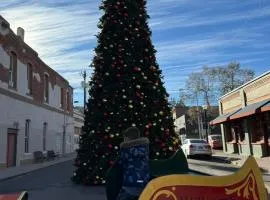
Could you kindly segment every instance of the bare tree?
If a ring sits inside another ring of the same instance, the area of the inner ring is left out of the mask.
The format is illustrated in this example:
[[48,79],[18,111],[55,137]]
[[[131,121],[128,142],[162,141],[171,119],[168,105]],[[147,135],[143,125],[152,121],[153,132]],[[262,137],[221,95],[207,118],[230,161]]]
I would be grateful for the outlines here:
[[213,72],[218,80],[220,88],[219,88],[221,95],[223,95],[229,92],[245,83],[254,78],[255,73],[253,70],[249,69],[241,69],[240,65],[241,64],[236,62],[232,62],[227,65],[228,66],[222,67],[216,67]]
[[187,99],[197,99],[201,97],[203,98],[206,105],[209,106],[211,101],[215,95],[214,85],[215,78],[215,74],[213,70],[212,72],[212,69],[206,66],[204,66],[201,72],[195,72],[190,74],[186,82],[186,90],[187,90],[189,94],[187,94],[189,98]]

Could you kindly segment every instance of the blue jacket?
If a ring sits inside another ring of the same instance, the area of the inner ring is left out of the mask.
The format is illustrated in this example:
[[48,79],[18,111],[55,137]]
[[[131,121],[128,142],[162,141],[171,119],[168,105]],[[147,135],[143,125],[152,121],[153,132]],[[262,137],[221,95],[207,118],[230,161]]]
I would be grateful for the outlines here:
[[144,188],[149,181],[150,180],[149,159],[149,140],[146,138],[137,138],[139,139],[132,140],[125,142],[121,143],[120,148],[120,155],[118,161],[118,165],[119,163],[122,167],[123,171],[123,187],[131,187]]

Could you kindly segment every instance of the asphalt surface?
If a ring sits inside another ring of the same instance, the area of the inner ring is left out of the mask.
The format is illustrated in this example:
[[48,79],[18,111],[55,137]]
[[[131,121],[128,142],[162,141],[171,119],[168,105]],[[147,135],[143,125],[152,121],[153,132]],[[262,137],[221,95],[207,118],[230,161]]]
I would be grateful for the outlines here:
[[70,200],[78,199],[81,200],[106,200],[105,191],[104,187],[87,187],[73,184],[70,179],[72,175],[73,171],[72,160],[67,162],[61,163],[50,167],[38,170],[22,176],[17,177],[1,182],[0,183],[0,193],[11,193],[21,191],[28,191],[29,195],[29,200],[63,200],[61,199]]

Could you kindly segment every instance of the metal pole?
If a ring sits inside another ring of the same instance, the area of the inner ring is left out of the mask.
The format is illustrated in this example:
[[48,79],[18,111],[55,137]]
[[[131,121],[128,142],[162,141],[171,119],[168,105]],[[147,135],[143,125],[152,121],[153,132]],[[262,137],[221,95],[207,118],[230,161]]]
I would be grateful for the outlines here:
[[62,149],[63,157],[65,155],[66,147],[66,108],[64,108],[64,118],[63,133],[63,140]]
[[86,70],[84,70],[83,75],[84,83],[83,81],[84,85],[83,83],[84,93],[84,111],[86,108]]
[[206,136],[206,140],[208,144],[208,130],[207,117],[207,109],[204,109],[204,113],[205,117],[204,115],[205,121],[205,126]]
[[196,92],[197,109],[197,117],[198,123],[197,121],[198,125],[198,129],[200,140],[202,138],[201,133],[200,122],[200,118],[199,114],[200,116],[199,111],[199,107],[198,103],[199,105],[198,100],[198,95]]

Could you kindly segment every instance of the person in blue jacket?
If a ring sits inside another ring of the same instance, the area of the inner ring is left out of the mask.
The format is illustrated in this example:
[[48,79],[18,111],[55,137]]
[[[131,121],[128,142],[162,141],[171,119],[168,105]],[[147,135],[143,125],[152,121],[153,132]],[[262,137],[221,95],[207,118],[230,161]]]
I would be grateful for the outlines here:
[[124,140],[120,145],[120,155],[118,160],[118,164],[120,164],[122,168],[123,172],[123,185],[118,195],[117,200],[128,200],[137,199],[140,195],[148,182],[149,182],[150,178],[149,161],[149,140],[144,137],[140,137],[140,132],[138,128],[134,127],[130,127],[123,132]]

